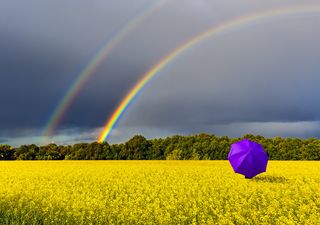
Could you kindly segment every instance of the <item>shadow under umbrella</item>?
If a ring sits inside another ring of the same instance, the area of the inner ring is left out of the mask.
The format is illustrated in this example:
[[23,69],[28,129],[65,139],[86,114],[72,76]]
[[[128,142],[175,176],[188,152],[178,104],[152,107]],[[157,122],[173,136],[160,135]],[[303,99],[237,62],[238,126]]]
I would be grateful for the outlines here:
[[256,182],[260,182],[277,183],[285,183],[289,181],[288,179],[282,176],[275,176],[269,175],[265,175],[263,176],[255,177],[252,179],[251,180]]

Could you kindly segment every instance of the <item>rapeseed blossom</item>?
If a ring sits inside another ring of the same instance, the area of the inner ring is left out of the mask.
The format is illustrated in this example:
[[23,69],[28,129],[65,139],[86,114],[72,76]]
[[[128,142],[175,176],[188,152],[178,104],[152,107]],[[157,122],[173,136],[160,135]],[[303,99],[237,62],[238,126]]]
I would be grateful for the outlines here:
[[0,224],[320,224],[320,162],[269,161],[267,172],[249,180],[240,175],[235,174],[227,161],[48,161],[16,161],[16,162],[0,162]]

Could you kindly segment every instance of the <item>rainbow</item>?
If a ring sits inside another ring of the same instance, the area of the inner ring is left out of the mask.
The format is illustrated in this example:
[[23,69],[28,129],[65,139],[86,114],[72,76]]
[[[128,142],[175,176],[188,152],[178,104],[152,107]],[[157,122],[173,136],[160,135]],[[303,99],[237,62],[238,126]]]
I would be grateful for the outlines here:
[[213,37],[228,31],[266,19],[273,18],[273,17],[289,15],[293,14],[310,13],[320,13],[320,5],[311,5],[309,6],[299,6],[287,8],[276,9],[243,16],[241,17],[224,22],[222,24],[215,26],[204,32],[197,35],[175,49],[165,57],[149,71],[145,74],[139,82],[132,88],[119,105],[108,120],[98,138],[98,142],[102,142],[106,140],[109,136],[113,128],[127,109],[129,105],[148,82],[160,71],[176,58],[180,55],[201,42],[210,37]]
[[122,41],[137,27],[148,17],[163,7],[168,0],[159,0],[142,13],[136,16],[124,27],[112,38],[108,41],[98,53],[92,58],[81,72],[77,77],[68,90],[64,95],[56,107],[45,126],[43,133],[43,137],[49,137],[53,135],[54,131],[60,122],[65,113],[72,103],[75,98],[84,86],[86,82],[90,79],[97,69],[102,63],[110,54],[113,50]]

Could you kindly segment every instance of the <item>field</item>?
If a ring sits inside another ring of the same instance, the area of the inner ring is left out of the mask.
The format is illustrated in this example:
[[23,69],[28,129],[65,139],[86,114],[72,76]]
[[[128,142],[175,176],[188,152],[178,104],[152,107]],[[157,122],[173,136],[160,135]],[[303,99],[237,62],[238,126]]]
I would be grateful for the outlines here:
[[175,224],[320,224],[320,162],[270,161],[266,172],[250,180],[233,173],[228,161],[30,161],[15,161],[11,162],[0,162],[0,224]]

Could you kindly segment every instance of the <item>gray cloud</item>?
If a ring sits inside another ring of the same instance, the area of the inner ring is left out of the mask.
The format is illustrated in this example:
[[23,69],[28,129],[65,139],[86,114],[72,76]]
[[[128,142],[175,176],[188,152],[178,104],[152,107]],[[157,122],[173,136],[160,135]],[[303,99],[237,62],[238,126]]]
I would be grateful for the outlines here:
[[6,142],[9,141],[5,138],[0,138],[0,144],[8,143]]
[[84,129],[82,128],[78,128],[60,129],[59,132],[52,137],[49,138],[41,135],[41,130],[37,129],[20,129],[13,132],[7,136],[2,137],[0,140],[0,144],[8,144],[14,147],[19,147],[20,145],[31,144],[35,143],[39,145],[44,145],[50,143],[55,143],[59,145],[68,145],[81,142],[93,142],[97,140],[97,137],[101,131],[101,128],[90,128],[88,127]]
[[164,138],[173,135],[192,135],[205,132],[221,136],[240,137],[246,134],[262,135],[266,137],[273,137],[277,136],[286,137],[297,137],[304,138],[319,137],[320,133],[320,121],[301,121],[299,122],[238,122],[234,123],[198,125],[193,127],[187,126],[185,127],[179,126],[165,127],[167,128],[151,126],[145,127],[141,126],[133,127],[127,127],[119,126],[115,128],[110,136],[109,140],[112,143],[121,143],[129,139],[136,134],[141,134],[148,138]]
[[[216,131],[210,127],[222,127],[231,124],[314,121],[319,120],[317,98],[318,92],[317,88],[319,67],[319,15],[297,15],[273,20],[237,30],[206,41],[182,55],[159,74],[145,88],[126,113],[118,126],[119,132],[114,134],[110,140],[123,140],[126,135],[125,128],[130,134],[147,131],[147,135],[154,137],[178,132],[182,133]],[[146,0],[126,1],[75,1],[5,0],[0,3],[0,100],[1,104],[0,117],[0,142],[19,143],[42,142],[41,131],[59,101],[84,67],[109,39],[113,36],[133,18],[156,2]],[[298,4],[302,1],[272,1],[244,3],[235,0],[221,1],[211,1],[175,0],[169,1],[140,24],[116,47],[111,55],[97,69],[94,75],[86,84],[66,113],[53,140],[62,143],[95,140],[94,136],[128,91],[142,76],[148,70],[173,49],[193,36],[223,21],[249,13]],[[232,129],[221,129],[221,133],[232,134]],[[302,4],[318,3],[314,0],[309,0]],[[283,136],[289,132],[282,131]]]
[[[136,127],[140,126],[155,127],[188,131],[215,131],[209,127],[223,127],[229,124],[242,124],[252,123],[261,124],[266,130],[265,134],[271,134],[271,128],[264,125],[268,123],[280,124],[283,126],[287,123],[303,123],[307,120],[311,122],[320,120],[318,112],[320,108],[318,101],[318,84],[320,80],[319,74],[320,68],[317,60],[320,56],[320,50],[317,44],[320,37],[320,32],[316,29],[320,21],[320,16],[308,15],[279,18],[237,30],[203,42],[197,47],[185,53],[158,74],[139,96],[135,103],[129,109],[121,122],[122,127]],[[294,134],[305,136],[300,131],[281,129],[281,132],[275,132],[283,135]],[[254,130],[262,130],[255,125]],[[311,131],[304,134],[315,134]]]

